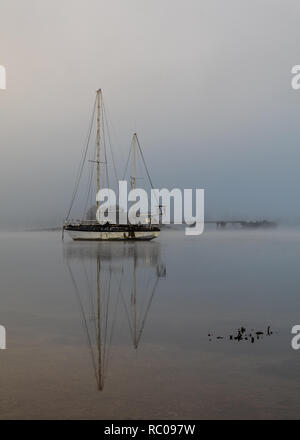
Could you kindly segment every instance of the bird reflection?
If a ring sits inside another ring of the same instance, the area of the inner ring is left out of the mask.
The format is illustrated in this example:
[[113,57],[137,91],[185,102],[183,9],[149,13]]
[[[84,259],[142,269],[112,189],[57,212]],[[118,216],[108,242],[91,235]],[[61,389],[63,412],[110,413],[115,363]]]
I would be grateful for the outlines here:
[[64,245],[64,255],[78,303],[84,330],[85,331],[94,373],[99,391],[103,390],[110,359],[110,353],[116,326],[125,316],[128,327],[128,333],[134,349],[138,350],[149,313],[160,279],[166,277],[166,266],[162,263],[159,243],[90,243],[80,243],[72,242]]

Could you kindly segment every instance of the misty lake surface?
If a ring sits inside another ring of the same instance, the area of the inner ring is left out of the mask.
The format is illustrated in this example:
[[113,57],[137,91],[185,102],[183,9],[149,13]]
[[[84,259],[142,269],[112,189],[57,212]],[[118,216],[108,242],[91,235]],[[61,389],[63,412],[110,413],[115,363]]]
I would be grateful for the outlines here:
[[[0,232],[0,324],[6,327],[8,349],[0,351],[0,418],[5,419],[97,419],[159,419],[300,418],[300,352],[291,348],[291,328],[300,322],[300,230],[278,229],[265,231],[207,230],[199,237],[185,237],[183,229],[165,229],[158,240],[144,243],[122,242],[100,243],[73,242],[66,236],[62,243],[60,232]],[[241,326],[252,332],[261,331],[265,334],[253,343],[249,340],[229,340]],[[268,325],[273,333],[266,335]]]

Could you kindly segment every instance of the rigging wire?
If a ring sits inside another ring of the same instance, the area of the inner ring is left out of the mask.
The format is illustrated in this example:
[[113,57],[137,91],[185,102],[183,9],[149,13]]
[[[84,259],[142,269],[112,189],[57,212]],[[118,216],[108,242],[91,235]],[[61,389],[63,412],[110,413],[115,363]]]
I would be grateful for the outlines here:
[[94,122],[94,118],[96,109],[96,97],[95,99],[92,114],[92,116],[90,124],[86,142],[86,145],[83,151],[77,174],[75,181],[75,184],[72,196],[71,201],[70,207],[66,218],[66,222],[68,220],[75,200],[82,175],[84,165],[86,158],[89,145],[93,126]]
[[119,287],[117,294],[116,303],[115,301],[114,315],[113,315],[111,331],[109,339],[107,354],[107,357],[106,366],[103,367],[106,369],[107,372],[110,356],[111,347],[112,343],[112,340],[115,328],[116,318],[118,308],[119,300],[120,295],[119,295],[121,283],[122,281],[122,275],[123,271],[122,270],[120,278]]
[[118,184],[119,179],[118,178],[118,174],[117,172],[115,160],[113,151],[112,146],[111,138],[109,129],[108,118],[106,108],[104,101],[102,101],[103,110],[104,114],[104,119],[106,126],[108,136],[108,140],[112,158],[113,168],[117,184]]
[[[82,154],[76,178],[70,205],[65,222],[69,219],[77,194],[85,163],[90,142],[95,116],[97,99],[96,95],[93,107],[92,116],[87,137],[86,144]],[[109,129],[108,120],[108,116],[103,100],[102,103],[101,113],[103,122],[102,126],[103,140],[104,151],[105,157],[107,186],[109,187],[109,174],[108,170],[106,140],[104,126],[106,125],[108,136],[108,141],[113,164],[113,168],[116,180],[118,183],[118,175],[112,147],[112,144]],[[89,180],[88,191],[83,213],[83,219],[85,218],[87,211],[87,207],[89,198],[93,184],[94,166],[93,166],[90,173]],[[155,189],[149,172],[139,140],[136,134],[136,139],[141,158],[144,165],[151,188]],[[129,162],[130,160],[133,148],[133,140],[132,140],[130,149],[126,163],[124,175],[122,180],[124,180],[127,174]],[[154,193],[156,201],[159,204],[156,193]],[[96,148],[95,150],[94,157],[96,153]]]
[[[134,340],[133,333],[133,329],[131,323],[130,314],[129,314],[125,299],[124,300],[123,290],[120,283],[119,289],[119,293],[120,292],[123,305],[127,319],[130,333],[131,335],[132,341]],[[123,267],[122,268],[123,270]]]
[[138,146],[141,156],[142,160],[144,164],[149,181],[152,189],[154,189],[154,186],[148,170],[148,168],[146,164],[142,150],[137,136],[136,134],[136,138]]
[[[110,110],[106,102],[103,101],[105,114],[106,114],[107,122],[107,123],[111,130],[108,130],[112,132],[118,146],[122,145],[121,144],[117,131],[110,114]],[[119,151],[118,154],[120,153]],[[123,160],[122,161],[123,163]],[[117,174],[118,176],[118,173]]]
[[105,367],[107,364],[106,358],[107,352],[107,347],[106,349],[107,343],[108,324],[109,320],[109,310],[111,294],[111,281],[112,277],[111,266],[109,272],[110,274],[109,278],[108,291],[106,303],[106,309],[105,326],[104,339],[103,358],[103,374],[105,377],[106,370],[105,372]]
[[[90,195],[91,195],[91,190],[93,181],[94,169],[95,169],[94,164],[96,157],[96,155],[97,145],[95,140],[95,148],[94,152],[93,161],[91,168],[89,183],[88,189],[85,206],[83,216],[83,220],[86,216],[87,212],[87,207]],[[92,207],[92,204],[91,205]]]
[[156,290],[159,281],[159,277],[158,276],[152,291],[151,294],[146,311],[145,312],[143,320],[138,334],[137,341],[137,346],[139,343],[145,326],[146,320],[146,319],[148,315]]
[[[108,165],[107,158],[106,141],[104,126],[104,123],[102,126],[103,143],[104,151],[105,163],[106,181],[107,186],[109,189],[109,182]],[[103,103],[102,105],[101,112],[102,120],[104,120]]]
[[[105,174],[107,187],[111,186],[110,185],[108,163],[107,140],[108,137],[108,143],[112,160],[114,176],[118,185],[118,175],[113,151],[111,138],[109,128],[107,112],[103,98],[102,97],[101,115],[103,123],[102,126],[102,142],[104,150],[105,162]],[[91,197],[92,195],[93,179],[95,167],[93,165],[91,171],[89,175],[89,180],[87,195],[83,213],[82,221],[86,216],[88,207],[89,199],[90,197],[90,203],[92,207],[92,201]],[[96,162],[96,157],[97,145],[95,140],[95,149],[92,162]],[[95,111],[96,101],[95,103],[93,114],[93,121],[95,116]],[[78,181],[77,188],[78,190],[79,183]],[[104,130],[106,125],[106,131]],[[76,181],[77,183],[78,177]]]
[[[141,148],[139,140],[137,134],[136,137],[137,143],[141,156],[142,160],[144,164],[149,181],[152,189],[154,190],[154,186],[151,178],[150,175],[145,159]],[[157,198],[156,192],[154,191],[153,190],[155,198],[159,208],[160,208],[159,201]]]

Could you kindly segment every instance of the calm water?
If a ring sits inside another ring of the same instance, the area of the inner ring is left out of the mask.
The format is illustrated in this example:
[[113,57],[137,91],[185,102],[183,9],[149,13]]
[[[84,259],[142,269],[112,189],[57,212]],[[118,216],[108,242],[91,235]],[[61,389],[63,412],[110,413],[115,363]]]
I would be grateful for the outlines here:
[[[164,230],[159,240],[147,243],[77,243],[66,240],[62,244],[59,232],[0,233],[0,323],[7,329],[7,351],[0,351],[0,418],[7,418],[175,418],[298,418],[300,414],[300,351],[291,350],[291,326],[300,323],[300,245],[300,231],[279,229],[271,231],[207,231],[199,238],[185,237],[182,230]],[[265,331],[269,324],[274,333],[254,342],[229,340],[229,336],[241,325],[247,328]]]

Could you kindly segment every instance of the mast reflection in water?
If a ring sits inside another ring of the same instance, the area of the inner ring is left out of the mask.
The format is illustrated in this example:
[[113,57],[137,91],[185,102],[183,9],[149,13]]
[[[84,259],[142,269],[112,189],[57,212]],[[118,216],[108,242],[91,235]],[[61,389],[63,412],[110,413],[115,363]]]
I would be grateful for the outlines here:
[[138,349],[159,281],[166,276],[166,267],[161,260],[159,243],[79,243],[73,243],[64,244],[64,255],[78,304],[84,330],[85,331],[93,369],[99,391],[103,390],[107,371],[109,366],[111,349],[116,328],[120,320],[126,320],[129,336],[135,350]]

